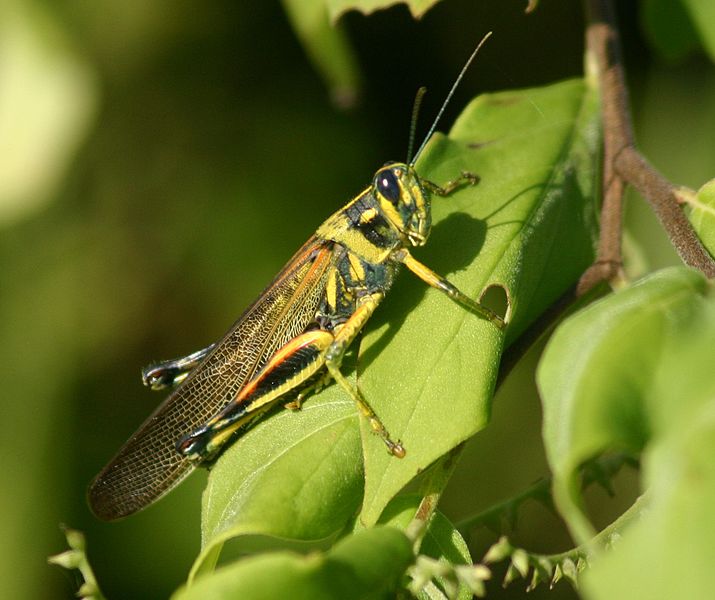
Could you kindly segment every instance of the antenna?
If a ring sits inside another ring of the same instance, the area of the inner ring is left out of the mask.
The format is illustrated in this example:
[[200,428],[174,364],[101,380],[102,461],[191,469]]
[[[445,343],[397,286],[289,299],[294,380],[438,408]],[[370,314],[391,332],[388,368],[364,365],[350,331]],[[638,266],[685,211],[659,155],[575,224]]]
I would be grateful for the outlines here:
[[413,151],[416,128],[419,112],[423,98],[427,90],[428,89],[422,85],[417,91],[413,105],[411,118],[407,154],[407,162],[411,164],[410,160],[412,151]]
[[[409,166],[413,166],[426,145],[431,136],[434,132],[438,123],[458,86],[463,78],[466,72],[481,48],[487,40],[492,34],[491,30],[483,37],[466,62],[456,79],[445,99],[439,111],[430,128],[421,145],[409,163]],[[421,101],[421,97],[418,91],[418,97]],[[417,106],[417,98],[415,103]]]

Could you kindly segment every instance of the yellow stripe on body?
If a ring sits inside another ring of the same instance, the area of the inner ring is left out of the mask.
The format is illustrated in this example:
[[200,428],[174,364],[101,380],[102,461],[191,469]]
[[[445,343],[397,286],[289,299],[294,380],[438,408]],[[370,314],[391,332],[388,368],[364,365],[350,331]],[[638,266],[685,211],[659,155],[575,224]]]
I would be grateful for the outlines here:
[[[363,201],[363,196],[371,192],[371,188],[367,188],[346,206],[329,217],[316,231],[316,237],[321,239],[334,241],[340,244],[350,251],[368,262],[375,263],[383,263],[389,256],[394,248],[385,248],[372,243],[357,229],[347,216],[347,212],[354,204]],[[379,212],[375,207],[364,209],[360,219],[361,223],[366,223],[378,216]],[[388,220],[391,226],[396,227]]]
[[369,223],[371,221],[378,215],[378,211],[374,208],[370,208],[362,212],[360,216],[360,223],[363,224]]
[[388,221],[401,235],[403,230],[404,231],[406,224],[397,210],[392,203],[379,197],[380,207]]
[[337,304],[337,293],[339,272],[333,266],[326,280],[325,296],[328,306],[334,310]]
[[364,266],[359,257],[351,252],[347,254],[351,269],[351,275],[354,281],[364,281],[366,275],[365,272]]
[[[296,388],[313,376],[325,363],[323,352],[334,340],[332,333],[322,330],[313,330],[300,335],[281,348],[264,367],[259,376],[252,380],[241,390],[232,404],[239,404],[246,403],[246,414],[229,425],[222,427],[220,416],[212,422],[207,423],[207,428],[217,427],[211,437],[211,446],[218,448],[233,435],[235,431],[270,408],[272,403],[288,392]],[[300,350],[312,346],[316,347],[315,359],[282,383],[255,399],[250,399],[250,395],[254,393],[257,387],[271,375],[274,368],[279,365]]]
[[368,262],[379,264],[385,262],[393,250],[393,248],[386,248],[378,246],[372,243],[357,229],[346,229],[334,233],[332,239],[344,246],[351,253]]

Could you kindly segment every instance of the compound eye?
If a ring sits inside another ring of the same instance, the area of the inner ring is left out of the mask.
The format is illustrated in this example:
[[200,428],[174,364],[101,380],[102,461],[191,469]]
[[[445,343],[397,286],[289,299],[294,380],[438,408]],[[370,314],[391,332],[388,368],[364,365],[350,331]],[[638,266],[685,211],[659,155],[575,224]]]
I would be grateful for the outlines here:
[[396,177],[392,170],[386,169],[379,172],[376,176],[375,184],[378,192],[394,205],[397,205],[400,198],[400,186]]

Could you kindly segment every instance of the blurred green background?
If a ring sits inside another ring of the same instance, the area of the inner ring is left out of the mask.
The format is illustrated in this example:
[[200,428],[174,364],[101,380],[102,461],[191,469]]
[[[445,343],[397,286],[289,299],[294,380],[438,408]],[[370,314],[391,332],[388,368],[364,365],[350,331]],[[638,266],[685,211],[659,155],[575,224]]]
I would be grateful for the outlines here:
[[[217,339],[323,219],[360,190],[383,161],[405,157],[411,102],[419,85],[429,86],[422,115],[423,132],[475,42],[489,29],[495,32],[463,84],[441,124],[444,130],[469,98],[482,91],[538,85],[581,73],[583,19],[578,2],[543,2],[533,15],[524,15],[525,0],[482,2],[448,0],[415,23],[402,5],[368,16],[349,14],[341,21],[353,46],[364,86],[352,111],[338,111],[296,38],[279,3],[173,0],[106,2],[4,0],[0,6],[0,321],[3,385],[0,397],[2,471],[0,525],[3,596],[17,598],[70,598],[76,589],[71,575],[46,565],[46,556],[64,548],[59,522],[87,532],[90,557],[109,598],[165,598],[184,578],[199,546],[199,504],[204,475],[197,474],[155,507],[118,524],[99,523],[89,512],[84,497],[88,482],[162,398],[141,387],[138,369],[154,360],[184,355]],[[639,141],[652,162],[674,181],[696,187],[715,173],[715,81],[711,64],[697,54],[670,64],[654,55],[642,36],[637,6],[629,2],[621,16]],[[494,406],[493,424],[471,443],[442,507],[455,520],[518,491],[547,473],[540,440],[540,408],[531,381],[536,354],[503,387]],[[675,262],[647,208],[631,202],[633,269]],[[513,539],[537,552],[566,550],[570,542],[556,518],[539,507],[526,506]],[[613,503],[597,490],[591,499],[604,523],[628,503],[638,483],[628,472],[615,482],[623,494]],[[476,559],[495,535],[478,531],[473,540]],[[491,597],[521,596],[523,585],[502,592],[494,585]],[[567,584],[552,597],[574,597]]]

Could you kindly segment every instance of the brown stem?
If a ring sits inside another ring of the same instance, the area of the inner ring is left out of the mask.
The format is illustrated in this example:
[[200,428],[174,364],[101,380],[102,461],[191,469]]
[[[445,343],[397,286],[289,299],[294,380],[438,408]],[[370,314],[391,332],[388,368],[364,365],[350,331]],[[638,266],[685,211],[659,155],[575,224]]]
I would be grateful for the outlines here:
[[583,275],[578,286],[578,294],[583,294],[601,281],[612,282],[622,274],[621,236],[623,208],[623,194],[626,183],[633,185],[651,205],[684,263],[701,271],[709,277],[715,277],[715,263],[705,250],[679,207],[675,193],[676,188],[649,165],[636,149],[631,118],[628,106],[628,95],[623,72],[622,57],[614,14],[610,0],[587,0],[586,5],[589,24],[586,33],[587,58],[595,63],[595,72],[600,87],[604,136],[603,162],[603,200],[601,212],[601,228],[596,261]]
[[715,263],[703,246],[681,208],[677,192],[677,188],[652,167],[644,157],[632,147],[627,147],[618,157],[615,170],[643,196],[647,198],[679,255],[684,263],[703,272],[709,278],[715,277]]
[[414,542],[415,552],[418,552],[424,536],[437,507],[440,498],[454,471],[465,446],[464,442],[454,448],[435,463],[421,491],[423,497],[413,519],[407,528],[406,535]]

